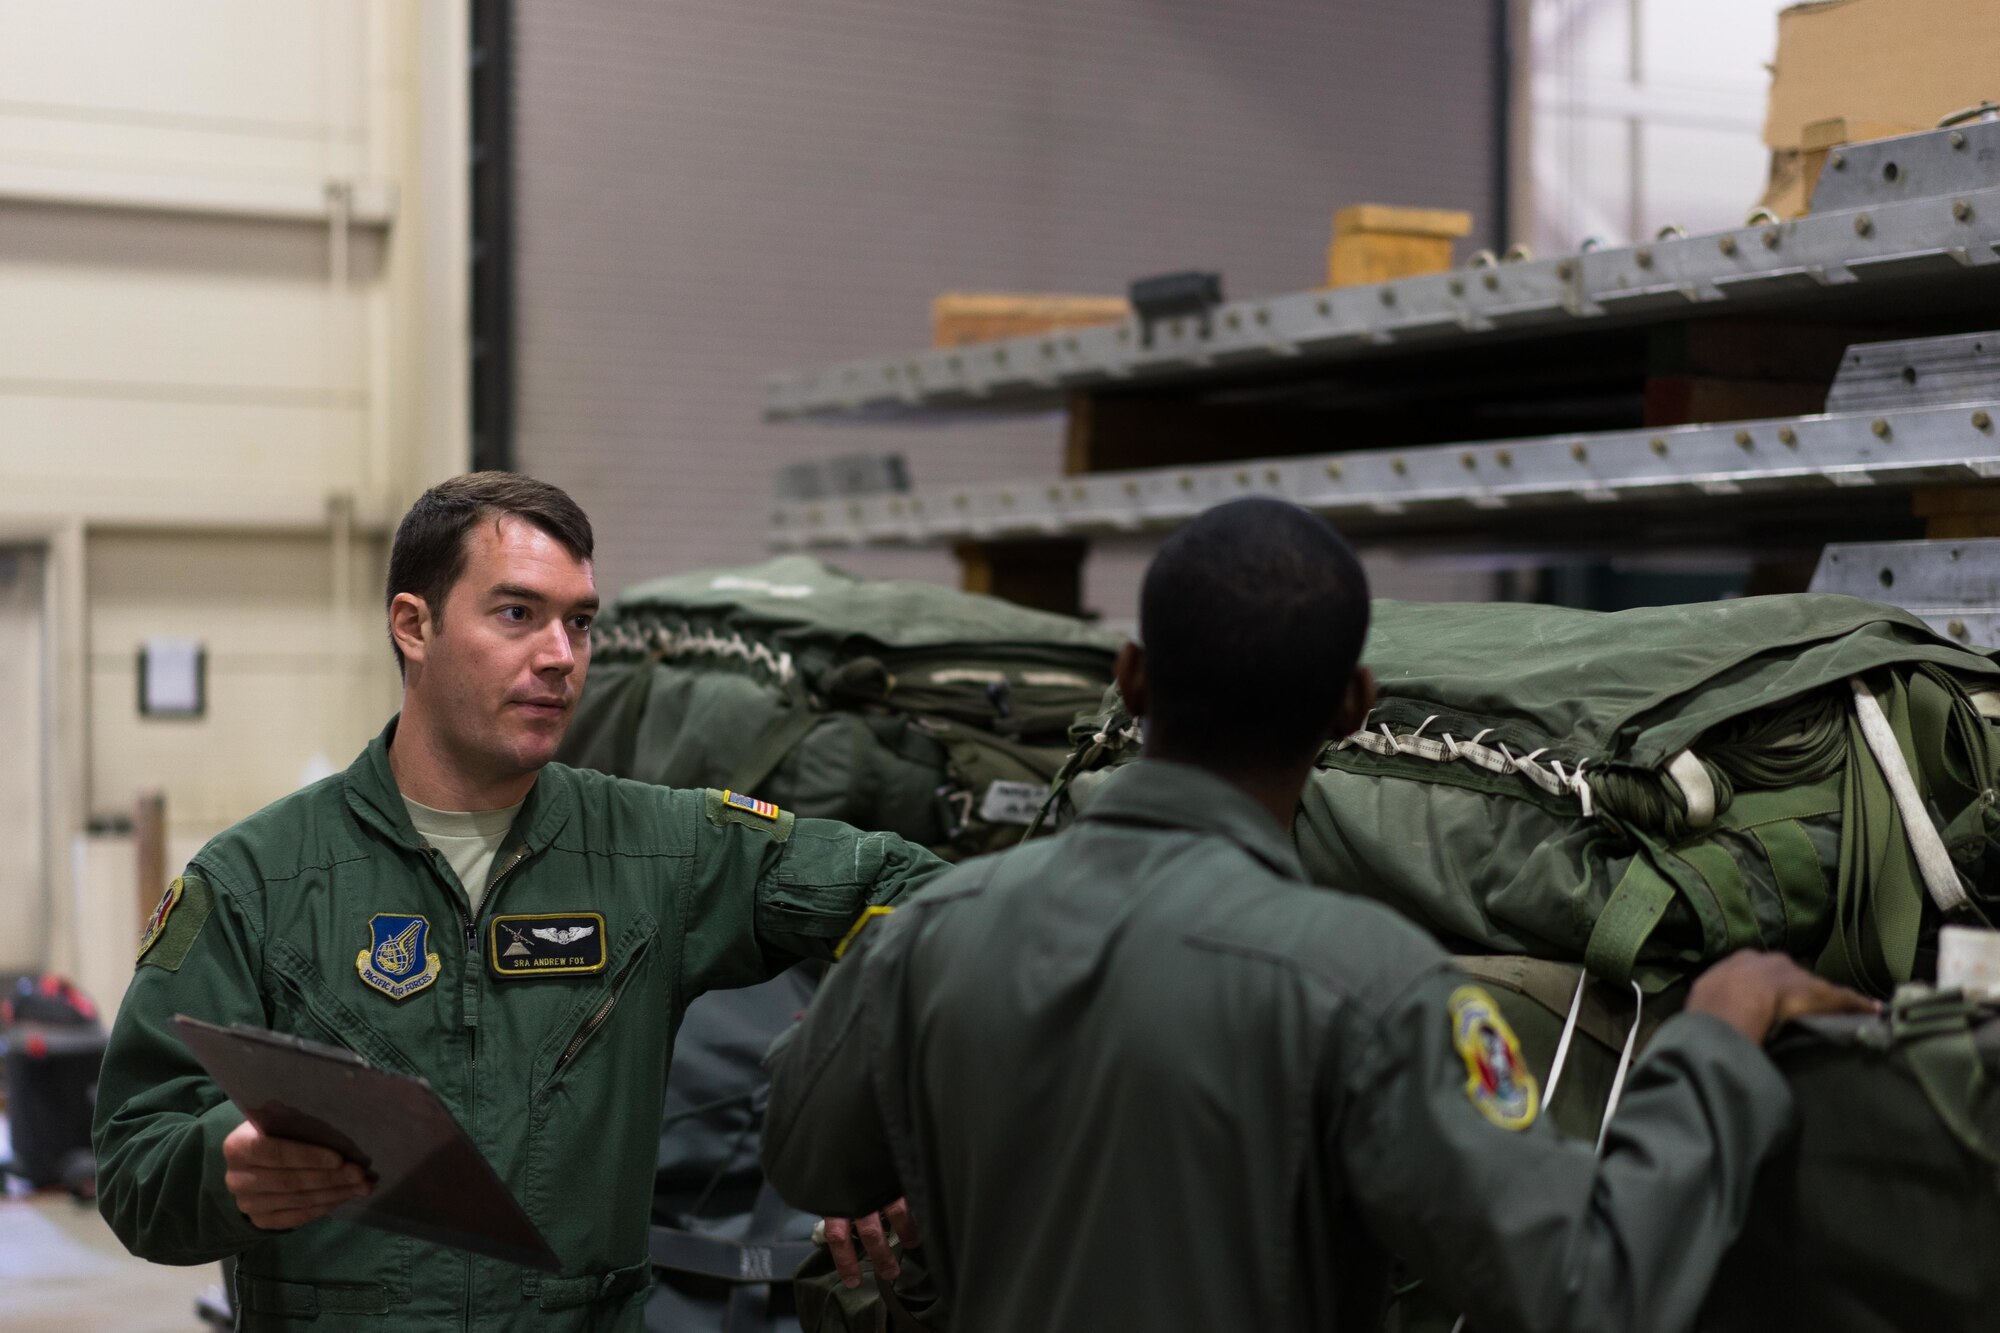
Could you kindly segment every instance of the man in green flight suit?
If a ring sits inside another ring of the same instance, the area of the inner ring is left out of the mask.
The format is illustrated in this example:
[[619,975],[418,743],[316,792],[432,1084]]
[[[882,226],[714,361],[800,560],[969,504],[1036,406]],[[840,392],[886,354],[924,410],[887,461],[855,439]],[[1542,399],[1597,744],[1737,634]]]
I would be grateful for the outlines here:
[[[512,474],[474,473],[432,487],[402,520],[391,549],[388,628],[405,684],[402,710],[347,771],[280,800],[209,842],[168,890],[150,925],[103,1064],[95,1129],[101,1212],[134,1254],[186,1265],[236,1256],[236,1298],[245,1329],[366,1326],[411,1329],[639,1329],[648,1278],[647,1225],[663,1090],[681,1012],[703,990],[761,982],[803,957],[830,957],[861,915],[934,876],[944,863],[898,838],[792,815],[737,793],[670,790],[550,764],[586,677],[596,596],[588,518],[557,488]],[[428,1079],[547,1237],[563,1266],[554,1277],[326,1216],[369,1190],[360,1169],[327,1149],[262,1136],[206,1076],[168,1026],[173,1014],[274,1029],[352,1048],[376,1066]]]
[[[1791,1097],[1758,1043],[1789,1016],[1871,1006],[1775,955],[1737,954],[1706,973],[1633,1070],[1601,1158],[1537,1123],[1538,1087],[1496,1006],[1418,929],[1361,897],[1307,886],[1287,831],[1318,747],[1362,724],[1375,686],[1358,661],[1369,617],[1365,578],[1349,547],[1319,518],[1275,500],[1244,500],[1210,511],[1165,541],[1142,587],[1142,648],[1127,644],[1118,671],[1126,703],[1146,722],[1145,758],[1113,775],[1074,827],[1054,839],[963,865],[857,935],[800,1024],[773,1046],[764,1151],[768,1177],[794,1205],[857,1220],[854,1235],[916,1232],[954,1333],[1123,1329],[1364,1330],[1379,1327],[1391,1251],[1458,1305],[1471,1329],[1684,1330],[1745,1213],[1753,1171],[1787,1125]],[[858,1276],[850,1240],[835,1261]]]

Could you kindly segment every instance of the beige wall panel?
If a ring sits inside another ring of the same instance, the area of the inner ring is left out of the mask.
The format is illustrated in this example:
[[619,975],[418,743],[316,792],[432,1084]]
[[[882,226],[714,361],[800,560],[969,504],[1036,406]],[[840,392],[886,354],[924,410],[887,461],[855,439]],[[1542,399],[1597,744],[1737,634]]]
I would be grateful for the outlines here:
[[219,514],[249,522],[262,510],[271,526],[319,521],[328,492],[355,489],[364,476],[361,405],[340,406],[315,393],[295,404],[211,401],[158,394],[74,396],[0,392],[0,501],[0,512],[66,510],[108,520]]
[[0,971],[33,969],[39,965],[49,926],[43,801],[46,784],[47,650],[42,556],[35,550],[0,546],[0,736],[7,738],[0,750],[0,878],[0,920],[9,924],[0,931]]
[[9,126],[8,146],[22,153],[59,153],[65,160],[127,169],[156,165],[184,170],[248,165],[289,173],[352,172],[364,123],[366,28],[378,7],[344,0],[178,0],[166,5],[150,0],[0,0],[0,115]]
[[379,241],[355,246],[354,281],[342,292],[329,286],[326,232],[307,225],[247,224],[0,204],[7,239],[0,247],[0,394],[46,381],[75,386],[197,386],[218,390],[340,390],[359,395],[366,375],[357,333],[366,314],[369,282],[380,261]]
[[[345,582],[347,606],[335,614],[331,542],[327,537],[283,536],[104,535],[91,547],[91,801],[94,812],[124,811],[137,791],[153,786],[167,791],[169,824],[179,833],[214,832],[294,789],[318,769],[344,767],[394,710],[399,690],[376,607],[385,556],[380,540],[358,541]],[[191,721],[145,718],[137,710],[137,653],[149,635],[199,639],[207,651],[207,716]]]

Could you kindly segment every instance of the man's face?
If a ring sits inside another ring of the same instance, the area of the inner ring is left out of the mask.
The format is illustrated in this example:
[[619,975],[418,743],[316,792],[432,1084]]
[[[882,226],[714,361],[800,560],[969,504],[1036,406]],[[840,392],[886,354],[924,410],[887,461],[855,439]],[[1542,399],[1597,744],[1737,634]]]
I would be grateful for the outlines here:
[[419,697],[441,744],[474,776],[483,780],[503,780],[536,770],[551,760],[567,728],[586,676],[590,654],[589,627],[599,607],[590,562],[574,558],[560,542],[532,524],[510,516],[481,520],[467,533],[465,570],[446,596],[442,617],[429,617],[421,662],[413,662],[408,687]]

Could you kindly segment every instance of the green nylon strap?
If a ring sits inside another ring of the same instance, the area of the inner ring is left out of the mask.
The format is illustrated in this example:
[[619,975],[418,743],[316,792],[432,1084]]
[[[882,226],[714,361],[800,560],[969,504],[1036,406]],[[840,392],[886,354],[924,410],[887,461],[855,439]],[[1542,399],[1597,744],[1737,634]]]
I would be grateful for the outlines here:
[[1653,869],[1643,849],[1633,857],[1595,922],[1585,949],[1585,968],[1593,975],[1622,986],[1629,983],[1641,950],[1676,895],[1676,886]]
[[2000,1166],[2000,1153],[1982,1130],[1974,1113],[1986,1096],[1987,1077],[1973,1033],[1975,1006],[1954,993],[1931,998],[1914,1005],[1896,1005],[1891,1008],[1890,1023],[1896,1046],[1937,1115],[1958,1142],[1981,1160]]
[[642,776],[636,771],[637,753],[642,719],[651,689],[654,668],[663,656],[657,648],[634,666],[631,674],[623,684],[616,709],[617,721],[614,737],[615,752],[613,772],[617,776],[636,778]]
[[729,786],[732,791],[753,795],[784,759],[826,715],[801,698],[793,697],[789,708],[763,735],[742,762]]
[[1792,923],[1825,901],[1827,889],[1817,850],[1802,826],[1794,820],[1782,820],[1753,827],[1750,831],[1762,848],[1771,867],[1787,922],[1786,938],[1773,944],[1795,954],[1804,946],[1805,940],[1792,938]]
[[1698,842],[1674,851],[1672,855],[1696,872],[1713,898],[1723,926],[1723,941],[1719,949],[1710,945],[1704,951],[1713,955],[1760,943],[1760,932],[1740,870],[1727,849],[1712,842]]

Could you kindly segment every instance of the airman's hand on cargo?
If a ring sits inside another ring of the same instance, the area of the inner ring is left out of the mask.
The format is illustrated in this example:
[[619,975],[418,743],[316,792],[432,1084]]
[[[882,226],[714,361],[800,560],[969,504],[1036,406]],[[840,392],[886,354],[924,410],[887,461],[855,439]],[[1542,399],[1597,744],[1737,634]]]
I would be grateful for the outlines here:
[[901,1270],[897,1255],[889,1240],[891,1229],[904,1248],[916,1248],[921,1242],[905,1198],[899,1198],[879,1212],[855,1219],[828,1218],[824,1220],[824,1231],[836,1269],[844,1286],[854,1288],[860,1285],[861,1269],[855,1243],[858,1238],[880,1280],[893,1282]]
[[225,1165],[225,1183],[240,1210],[260,1229],[282,1230],[302,1226],[371,1191],[362,1169],[329,1148],[265,1135],[247,1120],[226,1137],[221,1147]]
[[1698,976],[1691,989],[1685,1011],[1710,1014],[1730,1024],[1751,1040],[1760,1044],[1778,1027],[1794,1018],[1823,1013],[1871,1013],[1879,1010],[1878,1003],[1854,991],[1818,977],[1784,954],[1742,950],[1723,959]]

